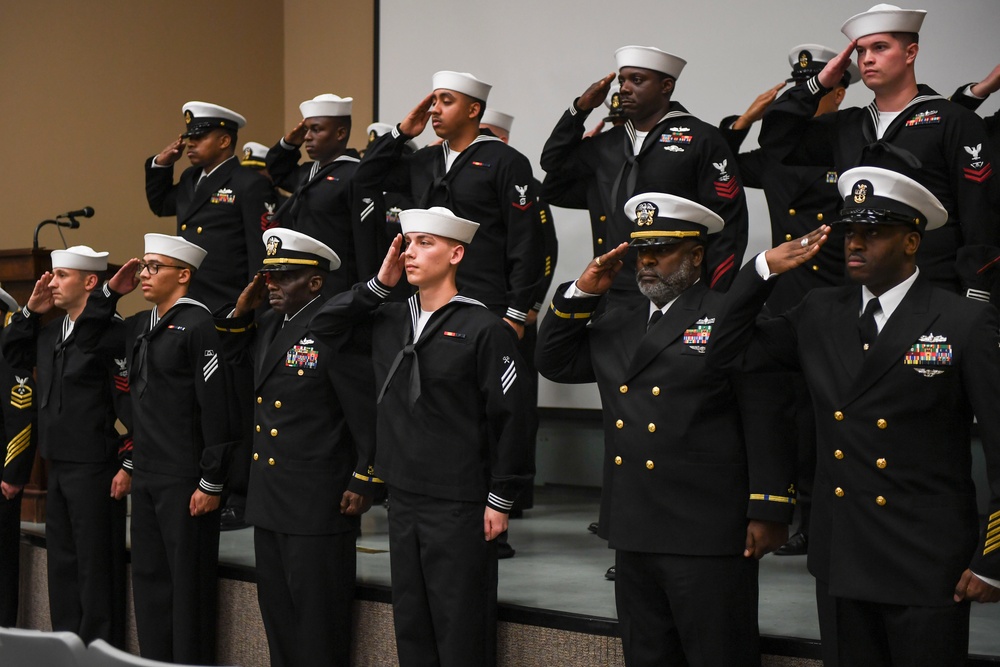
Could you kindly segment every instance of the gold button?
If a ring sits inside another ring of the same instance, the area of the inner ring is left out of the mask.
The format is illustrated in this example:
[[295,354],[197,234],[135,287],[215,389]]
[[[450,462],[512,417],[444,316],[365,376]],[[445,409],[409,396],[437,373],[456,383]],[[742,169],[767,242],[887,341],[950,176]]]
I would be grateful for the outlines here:
[[821,221],[824,219],[824,215],[822,213],[818,213],[816,217],[817,221]]
[[601,222],[605,222],[606,221],[606,217],[605,215],[601,215],[599,219]]
[[786,234],[785,236],[785,240],[787,241],[791,241],[793,237],[792,236],[791,234]]
[[603,238],[598,238],[597,241],[598,245],[603,245],[604,241]]
[[885,506],[887,502],[885,498],[882,496],[878,496],[876,499],[876,503],[880,506]]
[[652,395],[655,396],[659,396],[660,392],[660,388],[658,386],[654,386],[651,391]]
[[199,226],[196,231],[196,233],[201,234],[203,230],[204,229],[200,226]]
[[839,460],[843,459],[844,457],[843,451],[838,449],[834,451],[834,457]]
[[877,422],[877,427],[880,429],[886,429],[887,427],[887,423],[885,419],[878,419]]
[[835,411],[834,415],[834,419],[838,421],[842,421],[844,418],[844,414],[840,411]]
[[619,389],[620,393],[624,394],[627,393],[628,389],[628,386],[626,385],[621,385]]
[[256,425],[256,430],[258,433],[261,432],[261,429],[260,425]]
[[819,269],[818,265],[812,265],[812,267],[811,267],[813,271],[818,271]]
[[866,351],[868,351],[870,346],[868,345],[870,344],[866,343],[863,346],[863,350]]
[[272,437],[276,437],[278,433],[277,429],[273,429],[275,428],[271,429],[270,434]]
[[789,209],[788,214],[792,216],[794,216],[796,213],[795,209]]
[[297,371],[297,375],[302,376],[304,375],[304,370],[300,369]]
[[276,465],[275,464],[275,459],[273,458],[269,458],[268,460],[268,464],[272,466]]
[[654,467],[654,462],[651,460],[647,460],[646,465],[647,469],[652,470]]
[[186,231],[187,227],[187,225],[186,224],[182,224],[180,228],[182,232],[183,231]]
[[881,458],[877,459],[876,464],[879,469],[885,469],[887,466],[887,462],[885,458]]
[[621,456],[616,456],[614,460],[614,461],[616,465],[620,465],[622,464],[622,460]]
[[843,497],[844,495],[844,491],[841,487],[837,487],[834,491],[835,495],[838,497]]
[[649,423],[647,427],[649,432],[651,433],[655,432],[657,426],[653,423]]
[[259,456],[258,452],[253,454],[253,459],[254,461],[258,460]]
[[257,399],[257,403],[260,404],[262,403],[262,397],[258,396]]
[[274,403],[274,407],[279,409],[283,406],[282,405],[280,400],[276,400]]
[[618,429],[622,429],[624,425],[624,424],[623,420],[619,419],[616,422],[616,426]]

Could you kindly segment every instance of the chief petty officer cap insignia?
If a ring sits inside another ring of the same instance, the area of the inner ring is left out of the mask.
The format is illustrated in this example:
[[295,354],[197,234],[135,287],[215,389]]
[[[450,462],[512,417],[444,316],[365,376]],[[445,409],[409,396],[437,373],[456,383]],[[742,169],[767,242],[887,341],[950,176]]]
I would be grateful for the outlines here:
[[203,248],[180,237],[154,233],[144,234],[144,254],[157,254],[182,261],[198,269],[208,252]]
[[455,216],[449,209],[442,207],[432,207],[428,209],[409,209],[400,212],[399,217],[401,228],[403,234],[420,233],[430,234],[455,240],[466,244],[470,243],[479,227],[478,223]]
[[341,259],[331,248],[319,241],[303,233],[283,228],[276,228],[265,231],[262,236],[266,253],[261,272],[288,271],[309,267],[315,267],[325,271],[335,270],[341,266]]
[[686,60],[674,55],[653,47],[629,45],[620,48],[615,52],[616,66],[619,71],[626,67],[633,67],[657,71],[677,79],[686,65]]
[[[839,54],[834,50],[819,44],[807,43],[798,45],[789,50],[788,61],[792,68],[791,77],[787,79],[787,83],[796,83],[804,81],[820,73],[829,61]],[[841,85],[846,87],[860,79],[860,71],[856,64],[851,62],[841,81]]]
[[197,101],[191,101],[182,106],[187,131],[181,136],[185,138],[202,136],[214,128],[221,128],[234,132],[245,126],[246,120],[244,116],[224,107],[209,103]]
[[856,223],[912,225],[920,233],[940,227],[947,221],[948,213],[939,200],[925,187],[908,177],[893,171],[877,167],[865,166],[851,169],[841,174],[838,184],[839,193],[843,198],[843,207],[840,212],[841,218],[834,223]]
[[722,218],[709,209],[695,202],[673,195],[661,193],[644,193],[632,197],[625,205],[625,213],[635,224],[635,230],[630,235],[632,240],[630,245],[638,247],[676,244],[686,239],[706,242],[708,235],[717,233],[723,229],[724,223]]
[[315,117],[351,117],[353,98],[349,97],[343,98],[330,93],[326,93],[317,96],[310,100],[303,101],[299,106],[300,111],[304,119]]
[[865,12],[852,16],[842,25],[841,30],[851,41],[856,40],[871,34],[900,32],[907,33],[919,33],[927,12],[923,10],[903,9],[897,6],[883,3],[875,5]]

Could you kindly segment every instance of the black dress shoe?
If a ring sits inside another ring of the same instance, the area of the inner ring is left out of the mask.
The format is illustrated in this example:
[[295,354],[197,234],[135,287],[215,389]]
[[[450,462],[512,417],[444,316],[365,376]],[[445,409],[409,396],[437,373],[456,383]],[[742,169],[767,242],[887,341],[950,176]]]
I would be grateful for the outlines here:
[[786,556],[803,555],[807,554],[808,544],[808,535],[797,531],[787,542],[776,550],[774,554],[778,556]]
[[220,519],[220,530],[225,531],[229,531],[243,529],[249,527],[244,518],[244,507],[237,505],[229,505],[222,508]]
[[510,546],[508,542],[504,541],[497,543],[497,555],[498,559],[507,559],[512,558],[516,555],[516,550]]
[[616,569],[615,565],[608,568],[605,574],[605,578],[610,581],[615,581]]
[[594,533],[592,534],[597,534],[599,527],[599,522],[596,521],[589,524],[588,527],[589,532]]

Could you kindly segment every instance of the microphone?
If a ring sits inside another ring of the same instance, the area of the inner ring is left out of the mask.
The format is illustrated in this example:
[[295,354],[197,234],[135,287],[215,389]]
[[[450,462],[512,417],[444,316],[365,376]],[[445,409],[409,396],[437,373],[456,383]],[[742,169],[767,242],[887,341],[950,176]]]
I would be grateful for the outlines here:
[[70,211],[70,212],[56,216],[58,218],[71,218],[80,217],[89,218],[94,215],[94,208],[87,206],[79,210]]

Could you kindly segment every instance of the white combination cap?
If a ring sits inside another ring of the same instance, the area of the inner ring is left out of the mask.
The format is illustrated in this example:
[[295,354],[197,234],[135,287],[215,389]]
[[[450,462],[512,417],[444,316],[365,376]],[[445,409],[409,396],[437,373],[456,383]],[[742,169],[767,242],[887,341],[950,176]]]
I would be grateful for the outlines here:
[[693,201],[670,194],[651,192],[633,196],[625,205],[624,210],[629,219],[636,224],[630,235],[633,246],[675,244],[687,239],[706,241],[706,236],[721,231],[725,225],[723,219],[711,210]]
[[[788,56],[789,63],[792,67],[791,80],[796,81],[803,81],[817,75],[834,58],[840,54],[836,51],[823,45],[809,43],[797,45],[790,50]],[[856,63],[852,62],[848,67],[844,83],[845,87],[860,80],[860,71]]]
[[263,232],[262,240],[265,245],[265,257],[261,271],[289,271],[312,266],[328,271],[335,270],[341,266],[341,259],[329,246],[303,233],[285,228],[274,228]]
[[877,167],[864,166],[854,168],[842,173],[838,181],[838,189],[844,200],[838,223],[907,224],[922,232],[943,226],[948,218],[948,212],[937,198],[924,186],[912,179],[897,172]]
[[353,97],[342,98],[333,94],[328,93],[319,95],[310,100],[302,102],[299,106],[300,111],[304,118],[319,117],[342,117],[351,115],[352,109]]
[[191,101],[182,106],[186,126],[185,137],[202,135],[214,128],[221,128],[236,130],[245,126],[247,120],[242,115],[219,105],[197,101]]
[[428,209],[412,209],[400,211],[399,218],[403,234],[420,232],[453,239],[465,243],[470,243],[479,227],[479,223],[457,217],[449,209],[442,207],[432,207]]
[[841,26],[841,31],[852,41],[871,34],[896,32],[913,33],[919,33],[926,14],[926,10],[903,9],[894,5],[881,3],[871,7],[868,11],[852,16]]
[[444,89],[462,93],[485,103],[493,86],[477,79],[473,74],[451,71],[437,71],[432,78],[432,90]]
[[97,252],[88,246],[78,245],[62,250],[52,250],[51,255],[52,269],[60,268],[73,269],[87,271],[102,272],[107,270],[109,252]]
[[245,143],[243,147],[243,158],[241,161],[241,165],[255,168],[262,168],[266,166],[265,160],[269,147],[257,142],[250,141]]
[[676,79],[679,77],[687,61],[679,57],[653,47],[629,45],[619,48],[615,53],[616,65],[618,70],[627,67],[634,67],[652,70],[666,74]]
[[155,233],[149,233],[144,235],[145,245],[144,254],[156,254],[176,259],[191,265],[195,268],[199,268],[207,253],[205,249],[178,236],[173,236]]

